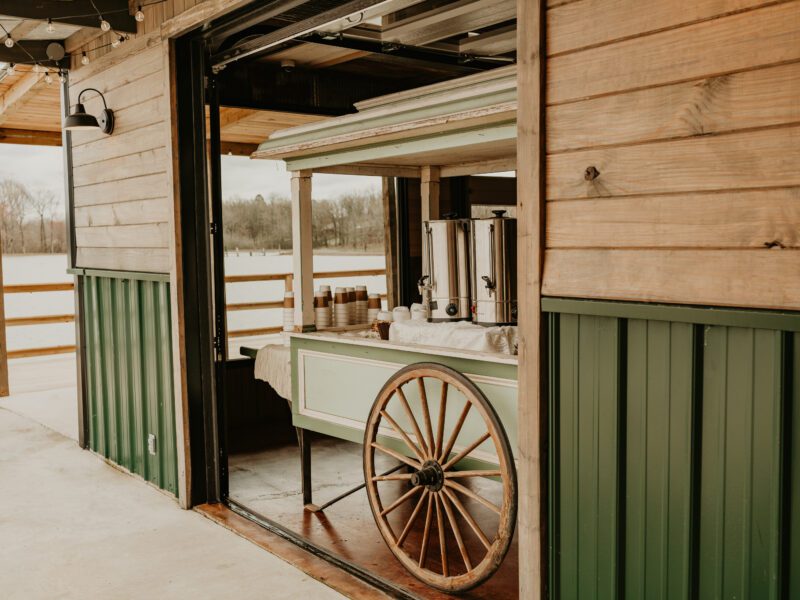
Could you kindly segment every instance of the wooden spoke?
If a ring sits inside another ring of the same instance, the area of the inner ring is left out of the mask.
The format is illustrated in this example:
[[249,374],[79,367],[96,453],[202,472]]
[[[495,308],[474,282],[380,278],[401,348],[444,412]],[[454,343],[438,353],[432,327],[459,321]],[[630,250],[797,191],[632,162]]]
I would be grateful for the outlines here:
[[433,455],[438,458],[442,449],[446,410],[448,390],[448,384],[446,381],[442,383],[442,390],[440,400],[439,417]]
[[[483,393],[469,378],[446,366],[433,363],[416,363],[399,369],[386,382],[372,405],[364,432],[364,475],[369,504],[378,529],[391,552],[411,574],[430,586],[448,593],[465,592],[483,583],[497,571],[512,542],[516,519],[516,472],[510,443],[496,412]],[[485,468],[456,470],[460,461],[471,457],[486,440],[491,440],[496,458]],[[400,462],[395,468],[414,467],[410,472],[375,472],[378,452]],[[438,420],[435,424],[428,394],[431,378],[441,385]],[[405,385],[418,385],[422,415],[416,417],[403,390]],[[477,477],[485,478],[480,484],[502,491],[502,502],[481,489],[474,491],[467,483]],[[453,410],[451,396],[454,389],[465,399],[463,409],[459,404],[455,420],[447,419],[447,409]],[[432,561],[434,526],[438,537],[440,559]],[[389,435],[402,437],[403,442],[388,443],[380,432],[394,429]],[[410,482],[411,488],[380,484],[384,481]],[[459,554],[453,567],[448,561],[457,544]],[[462,431],[465,438],[476,438],[464,447],[458,442]],[[484,509],[491,511],[499,517],[481,520]],[[401,403],[403,412],[393,407],[391,403]],[[467,417],[470,421],[468,432],[464,432]]]
[[422,448],[425,455],[430,457],[430,452],[416,420],[408,402],[401,388],[399,386],[396,390],[397,395],[410,422],[419,444]]
[[441,502],[441,498],[437,493],[435,496],[437,523],[440,551],[442,566],[442,573],[445,577],[449,577],[449,569],[447,555],[447,544],[444,532],[444,523],[442,515]]
[[370,445],[377,450],[411,466],[418,470],[421,468],[421,464],[413,460],[406,457],[401,454],[383,446],[374,442]]
[[456,508],[487,550],[491,549],[491,543],[480,528],[479,526],[472,516],[466,509],[456,495],[445,486],[442,490],[445,495]]
[[405,480],[410,480],[412,475],[408,473],[400,474],[392,474],[388,475],[376,476],[372,477],[372,481],[382,481]]
[[444,476],[449,479],[454,478],[489,477],[501,477],[503,473],[499,470],[465,470],[461,471],[448,471]]
[[385,410],[380,412],[381,415],[400,436],[412,452],[419,458],[421,462],[425,462],[426,458],[421,451],[411,440],[405,432],[389,414]]
[[425,522],[421,547],[421,551],[418,563],[418,568],[423,568],[426,559],[433,514],[433,509],[434,495],[429,493]]
[[415,494],[420,492],[424,488],[416,486],[409,490],[404,494],[396,500],[389,506],[383,509],[380,514],[382,516],[386,516],[411,498]]
[[443,507],[446,514],[452,530],[456,539],[457,544],[467,571],[472,570],[472,564],[463,540],[460,529],[447,499],[445,495],[440,495],[440,499]]
[[487,432],[477,439],[442,466],[442,470],[446,471],[468,455],[476,448],[491,436],[491,432]]
[[439,462],[444,461],[451,451],[461,430],[472,405],[469,401],[467,401],[451,434],[448,440],[448,442],[445,448],[438,458]]
[[400,536],[398,537],[396,542],[398,546],[401,546],[409,533],[422,507],[423,503],[430,493],[430,490],[425,489],[419,499]]
[[490,501],[469,489],[451,480],[445,480],[445,486],[457,491],[480,503],[487,508],[497,514],[501,514],[501,509]]
[[417,379],[423,415],[423,421],[425,428],[427,444],[429,449],[429,454],[431,458],[435,458],[434,449],[434,440],[431,420],[426,390],[423,377]]

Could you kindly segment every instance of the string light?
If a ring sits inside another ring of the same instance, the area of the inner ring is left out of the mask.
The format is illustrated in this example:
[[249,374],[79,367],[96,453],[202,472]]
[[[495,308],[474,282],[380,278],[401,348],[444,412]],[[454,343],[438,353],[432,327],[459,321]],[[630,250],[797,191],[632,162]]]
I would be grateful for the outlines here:
[[48,18],[47,21],[47,25],[46,29],[48,33],[54,33],[55,31],[55,27],[53,23],[52,18]]
[[41,69],[39,64],[37,62],[33,67],[33,72],[35,73],[39,73]]
[[10,75],[14,75],[16,71],[15,65],[14,63],[10,63],[6,69],[7,74]]
[[100,20],[100,27],[102,31],[107,32],[111,30],[111,24],[106,20],[102,16],[99,16]]
[[44,80],[48,85],[52,83],[53,81],[53,79],[48,69],[45,75]]
[[123,40],[122,36],[117,36],[111,43],[111,46],[114,48],[120,47],[119,46]]
[[81,64],[85,66],[89,64],[90,60],[86,52],[84,52],[86,51],[82,52]]
[[5,38],[4,44],[7,48],[11,48],[14,46],[15,42],[11,36],[7,34],[6,40]]
[[142,22],[145,20],[145,16],[141,5],[139,5],[136,12],[134,17],[137,22]]
[[66,83],[67,79],[65,72],[62,70],[60,70],[58,75],[59,81],[62,84]]

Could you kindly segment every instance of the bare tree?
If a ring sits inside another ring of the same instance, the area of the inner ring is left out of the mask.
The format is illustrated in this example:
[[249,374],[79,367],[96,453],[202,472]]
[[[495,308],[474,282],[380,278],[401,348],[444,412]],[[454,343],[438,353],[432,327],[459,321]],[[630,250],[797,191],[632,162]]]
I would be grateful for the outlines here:
[[0,180],[0,213],[3,219],[2,223],[4,242],[7,248],[12,249],[20,248],[23,254],[25,251],[25,238],[24,227],[27,207],[30,197],[28,190],[20,183],[11,179]]
[[56,202],[55,196],[51,191],[43,190],[36,190],[30,197],[29,203],[33,210],[37,215],[39,219],[39,238],[41,252],[47,252],[47,239],[45,222],[47,216],[52,217]]

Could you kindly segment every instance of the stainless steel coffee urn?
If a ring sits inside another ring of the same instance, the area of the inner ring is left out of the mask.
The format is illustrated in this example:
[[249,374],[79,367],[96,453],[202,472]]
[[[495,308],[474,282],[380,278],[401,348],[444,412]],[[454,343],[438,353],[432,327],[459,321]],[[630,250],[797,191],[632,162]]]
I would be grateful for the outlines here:
[[472,287],[473,321],[481,325],[517,324],[516,252],[517,232],[517,219],[504,216],[506,211],[496,210],[493,217],[473,220],[471,227]]
[[471,319],[469,241],[470,219],[449,218],[441,220],[424,221],[424,234],[423,275],[419,283],[420,292],[423,297],[423,303],[429,307],[428,320],[432,322],[467,320]]

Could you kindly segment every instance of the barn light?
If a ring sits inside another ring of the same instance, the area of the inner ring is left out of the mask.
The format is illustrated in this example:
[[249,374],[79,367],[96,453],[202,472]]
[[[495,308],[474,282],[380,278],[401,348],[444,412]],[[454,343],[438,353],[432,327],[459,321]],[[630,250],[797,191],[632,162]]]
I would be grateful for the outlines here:
[[[92,88],[85,88],[78,96],[78,101],[73,111],[64,121],[64,129],[69,130],[92,130],[98,128],[106,134],[112,134],[114,126],[114,115],[112,110],[108,108],[104,96],[99,90]],[[103,101],[104,107],[98,118],[92,115],[87,113],[81,100],[83,95],[89,91],[97,93]]]

